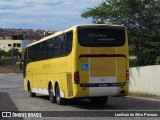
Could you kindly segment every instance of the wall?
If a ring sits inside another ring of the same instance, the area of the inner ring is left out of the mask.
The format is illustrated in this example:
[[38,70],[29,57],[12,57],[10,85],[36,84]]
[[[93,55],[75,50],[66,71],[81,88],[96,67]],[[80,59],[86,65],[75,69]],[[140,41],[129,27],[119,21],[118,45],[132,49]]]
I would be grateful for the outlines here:
[[153,66],[148,66],[140,67],[136,67],[130,68],[130,89],[129,87],[130,93],[148,93],[158,95],[160,95],[160,65],[155,65]]
[[[14,43],[18,43],[21,44],[21,46],[22,46],[22,41],[22,40],[0,40],[0,48],[3,50],[7,51],[11,49],[12,47],[13,49],[13,46]],[[20,53],[22,51],[22,47],[19,47],[14,47],[15,48],[19,49]],[[11,46],[8,46],[8,44],[11,44]]]

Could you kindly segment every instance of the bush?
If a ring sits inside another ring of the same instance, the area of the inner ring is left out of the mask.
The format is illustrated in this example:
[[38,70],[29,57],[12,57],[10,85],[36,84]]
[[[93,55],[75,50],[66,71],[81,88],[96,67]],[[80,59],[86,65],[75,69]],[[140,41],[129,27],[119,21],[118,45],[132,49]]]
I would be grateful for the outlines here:
[[137,60],[136,59],[132,59],[130,60],[129,61],[129,66],[132,67],[137,67]]
[[16,66],[16,61],[13,59],[0,59],[0,66]]
[[6,52],[4,50],[0,49],[0,57],[1,59],[3,55],[4,57]]

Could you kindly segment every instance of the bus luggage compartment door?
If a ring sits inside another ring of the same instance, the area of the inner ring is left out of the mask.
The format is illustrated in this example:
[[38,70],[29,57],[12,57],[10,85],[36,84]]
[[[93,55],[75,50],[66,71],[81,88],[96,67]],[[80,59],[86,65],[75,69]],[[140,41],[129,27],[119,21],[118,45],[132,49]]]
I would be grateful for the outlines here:
[[91,96],[96,96],[117,95],[117,91],[119,83],[121,84],[125,83],[126,75],[126,58],[124,57],[80,57],[79,60],[79,73],[80,83],[82,87],[89,87],[90,95]]

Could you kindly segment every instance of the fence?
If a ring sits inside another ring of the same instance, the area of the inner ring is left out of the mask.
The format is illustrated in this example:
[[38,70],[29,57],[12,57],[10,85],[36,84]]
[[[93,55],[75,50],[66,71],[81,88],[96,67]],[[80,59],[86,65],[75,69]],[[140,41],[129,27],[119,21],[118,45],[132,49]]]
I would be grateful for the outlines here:
[[130,89],[130,93],[147,93],[151,94],[160,95],[160,65],[155,65],[153,66],[148,66],[140,67],[136,67],[130,68],[130,86],[129,91]]

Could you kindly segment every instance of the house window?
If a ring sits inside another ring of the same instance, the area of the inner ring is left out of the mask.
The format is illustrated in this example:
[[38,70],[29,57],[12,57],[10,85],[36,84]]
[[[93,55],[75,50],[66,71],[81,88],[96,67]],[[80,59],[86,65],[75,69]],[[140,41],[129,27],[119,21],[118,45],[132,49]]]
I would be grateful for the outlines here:
[[13,47],[21,47],[21,44],[19,43],[15,43],[14,42]]
[[8,44],[8,47],[12,47],[12,44]]
[[19,43],[17,43],[17,47],[21,47],[21,44]]
[[13,47],[17,47],[15,42],[13,45]]

